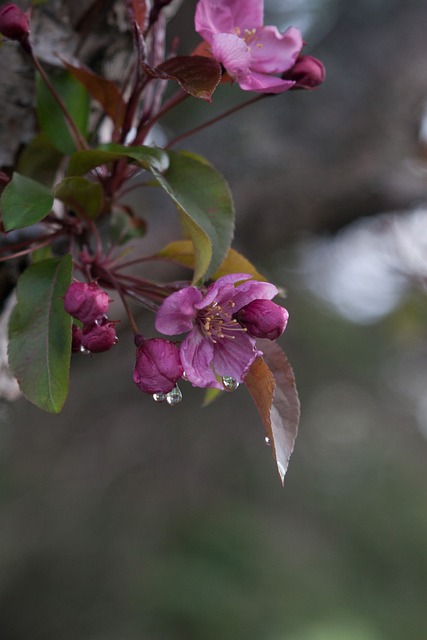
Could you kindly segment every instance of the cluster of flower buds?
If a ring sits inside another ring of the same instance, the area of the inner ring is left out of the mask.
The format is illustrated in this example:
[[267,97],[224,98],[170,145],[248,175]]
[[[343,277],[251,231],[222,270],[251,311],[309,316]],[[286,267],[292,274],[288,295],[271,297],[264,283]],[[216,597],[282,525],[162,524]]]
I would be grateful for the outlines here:
[[115,329],[116,322],[108,320],[107,315],[110,299],[107,293],[100,288],[96,282],[87,283],[73,282],[68,288],[64,298],[64,310],[80,322],[82,327],[74,324],[72,328],[72,352],[95,353],[107,351],[118,342]]

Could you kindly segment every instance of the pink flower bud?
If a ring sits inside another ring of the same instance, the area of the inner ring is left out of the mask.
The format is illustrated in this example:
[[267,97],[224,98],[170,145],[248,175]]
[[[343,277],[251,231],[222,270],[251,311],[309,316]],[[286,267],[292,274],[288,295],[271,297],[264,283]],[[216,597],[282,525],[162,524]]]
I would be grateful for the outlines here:
[[108,294],[99,287],[96,282],[87,283],[77,282],[73,282],[68,288],[64,298],[64,305],[65,311],[86,325],[90,325],[107,313],[110,301]]
[[181,378],[183,374],[183,369],[180,358],[178,346],[174,343],[162,338],[155,338],[144,340],[138,335],[135,340],[137,346],[136,359],[133,376],[134,381],[141,391],[151,394],[158,393],[168,393],[175,387],[177,380]]
[[73,353],[80,352],[81,350],[82,338],[82,329],[73,324],[72,327],[72,351]]
[[321,61],[309,55],[299,56],[294,65],[282,76],[284,79],[296,81],[292,89],[300,89],[311,90],[316,88],[323,83],[325,76],[325,67]]
[[105,317],[103,319],[83,328],[81,339],[81,345],[87,350],[93,353],[97,353],[106,351],[113,347],[118,341],[115,329],[115,322],[109,322]]
[[250,335],[257,338],[267,338],[271,340],[276,340],[285,330],[288,319],[288,314],[287,310],[271,301],[266,299],[258,299],[251,302],[238,311],[236,318],[247,330]]
[[20,9],[14,4],[9,3],[0,8],[0,34],[11,40],[24,41],[29,35],[29,19],[28,14]]

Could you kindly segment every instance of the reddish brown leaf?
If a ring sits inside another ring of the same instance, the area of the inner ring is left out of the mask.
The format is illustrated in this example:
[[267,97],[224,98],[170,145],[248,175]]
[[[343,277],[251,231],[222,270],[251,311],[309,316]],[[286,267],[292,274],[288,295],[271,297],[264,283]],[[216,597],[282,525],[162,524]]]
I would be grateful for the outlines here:
[[264,356],[256,359],[245,378],[245,382],[261,417],[269,439],[280,477],[283,484],[297,434],[300,414],[300,406],[293,371],[285,355],[278,345],[267,340],[259,341]]
[[148,19],[147,8],[147,4],[145,0],[126,0],[127,7],[128,11],[131,21],[136,23],[141,33],[145,33],[144,32],[146,28]]
[[118,128],[122,125],[126,107],[118,87],[111,81],[95,73],[86,67],[74,65],[62,59],[63,63],[69,71],[86,89],[93,98],[100,103],[106,113],[113,121]]
[[218,62],[211,58],[200,56],[177,56],[164,62],[155,69],[164,79],[176,79],[184,90],[193,96],[210,102],[213,93],[220,81],[221,77],[221,67]]

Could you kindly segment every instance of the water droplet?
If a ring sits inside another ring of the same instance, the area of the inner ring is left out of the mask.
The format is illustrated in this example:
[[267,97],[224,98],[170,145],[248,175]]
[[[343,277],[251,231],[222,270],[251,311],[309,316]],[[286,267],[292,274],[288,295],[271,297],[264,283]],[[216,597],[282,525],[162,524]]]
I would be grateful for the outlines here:
[[82,353],[84,355],[89,355],[91,352],[83,346],[81,344],[80,349],[80,353]]
[[267,446],[271,446],[271,441],[269,437],[267,435],[265,438],[265,442]]
[[236,390],[239,386],[239,384],[236,379],[233,378],[229,376],[223,376],[222,379],[222,383],[225,390],[230,392]]
[[182,379],[186,381],[188,381],[188,378],[186,372],[184,371],[182,375]]
[[166,402],[171,406],[175,406],[181,402],[182,400],[182,394],[177,384],[173,390],[166,394]]
[[161,392],[157,392],[159,393],[154,393],[152,397],[153,397],[154,401],[160,403],[164,402],[166,398],[166,394],[165,394]]

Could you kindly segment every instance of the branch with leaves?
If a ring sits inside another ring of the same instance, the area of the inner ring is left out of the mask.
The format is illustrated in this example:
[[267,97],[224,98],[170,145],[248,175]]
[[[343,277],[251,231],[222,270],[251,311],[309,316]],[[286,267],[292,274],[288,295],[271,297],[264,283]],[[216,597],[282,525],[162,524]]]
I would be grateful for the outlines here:
[[[35,55],[31,41],[29,14],[8,3],[0,7],[0,33],[25,52],[33,64],[36,81],[36,104],[40,133],[25,147],[26,166],[35,167],[40,160],[50,169],[41,181],[33,171],[0,174],[2,242],[0,261],[27,260],[27,267],[17,281],[17,301],[9,323],[9,365],[25,397],[40,408],[58,414],[67,398],[71,353],[104,353],[117,345],[116,321],[108,316],[111,298],[121,300],[134,336],[136,354],[132,377],[139,390],[174,407],[182,400],[181,387],[187,383],[206,390],[206,402],[245,383],[260,413],[283,482],[297,432],[299,408],[293,373],[276,340],[285,330],[289,313],[272,299],[279,293],[248,260],[231,248],[235,214],[231,193],[222,175],[203,157],[170,148],[177,142],[263,97],[297,89],[315,89],[324,79],[324,67],[317,59],[302,54],[303,40],[299,30],[291,27],[282,34],[273,26],[263,26],[263,0],[199,0],[195,16],[195,28],[204,40],[195,51],[181,55],[165,49],[165,10],[169,1],[126,0],[125,4],[134,45],[133,62],[121,86],[79,63],[58,57],[59,68],[50,75]],[[165,143],[163,149],[149,144],[149,136],[164,116],[188,98],[210,102],[219,83],[234,83],[255,94],[249,101]],[[128,190],[152,185],[160,187],[175,205],[184,233],[184,239],[177,239],[152,256],[145,250],[146,223],[123,199]],[[186,281],[161,282],[139,274],[137,268],[161,261],[173,262],[190,271]],[[157,336],[147,336],[134,315],[130,301],[154,313]],[[106,122],[110,133],[108,142],[100,136]],[[91,109],[99,115],[90,119]],[[164,93],[168,84],[173,92]]]

